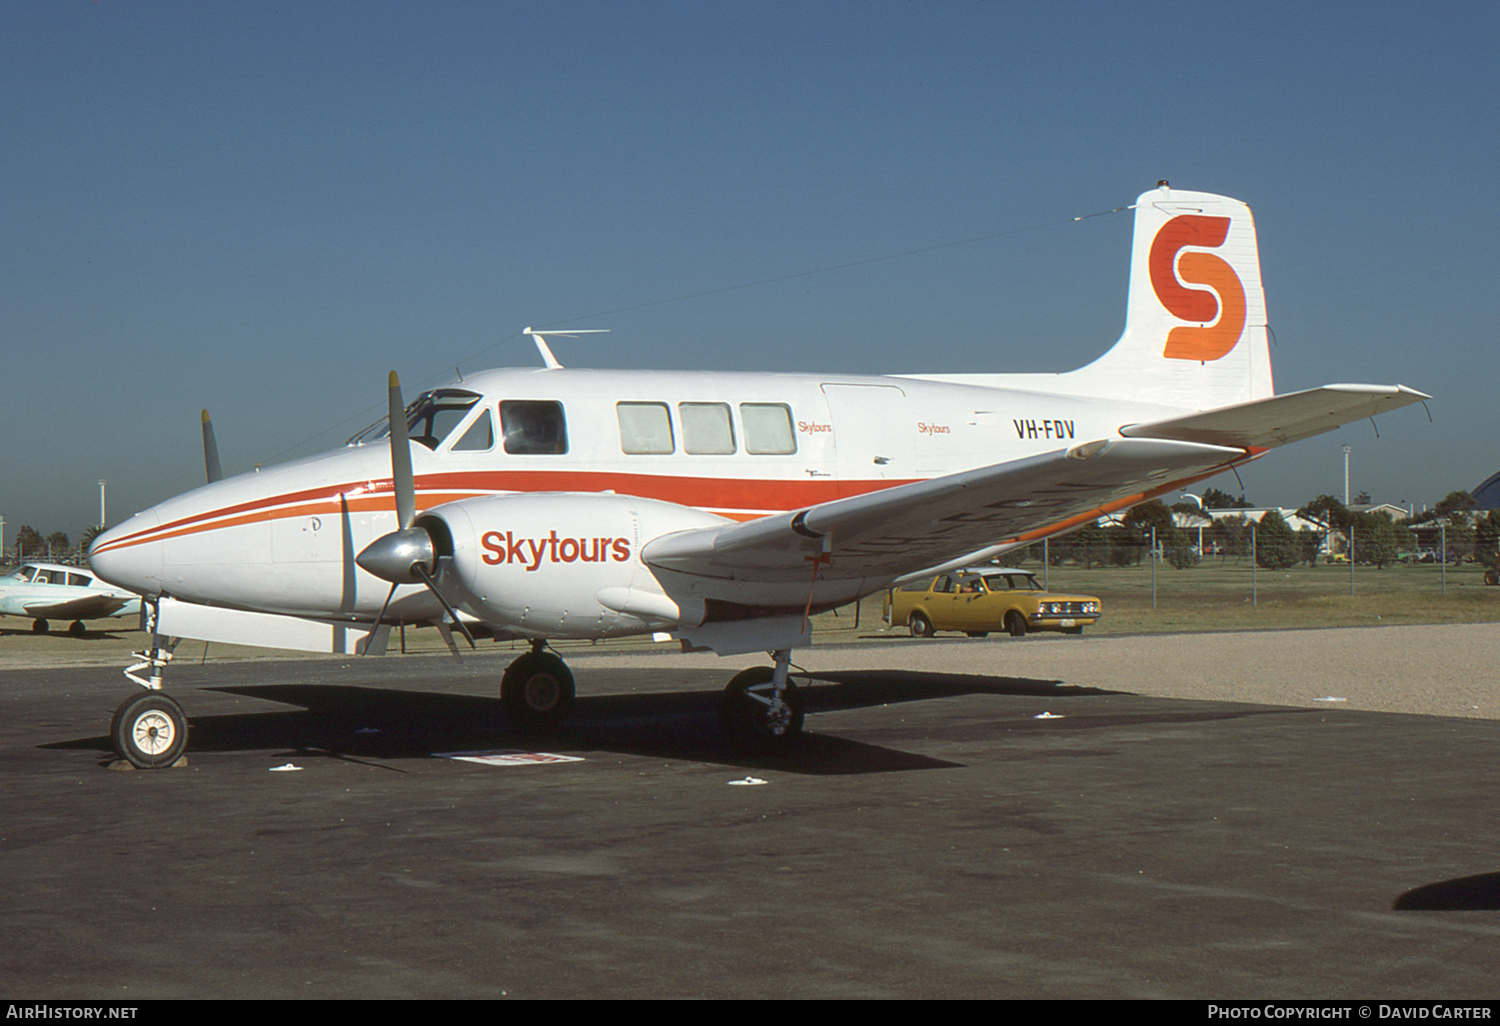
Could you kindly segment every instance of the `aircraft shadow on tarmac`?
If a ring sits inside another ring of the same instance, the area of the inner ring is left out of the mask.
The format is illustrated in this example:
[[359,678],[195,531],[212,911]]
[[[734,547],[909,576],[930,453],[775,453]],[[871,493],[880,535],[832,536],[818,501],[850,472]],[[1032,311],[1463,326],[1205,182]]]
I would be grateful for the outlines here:
[[[955,767],[957,763],[808,730],[789,751],[766,757],[744,755],[731,748],[720,733],[717,717],[720,690],[707,690],[580,696],[563,725],[547,731],[521,731],[505,716],[499,698],[349,685],[288,683],[204,688],[212,691],[296,706],[293,710],[194,716],[186,695],[191,731],[188,754],[268,750],[295,756],[385,760],[429,757],[438,752],[510,748],[613,752],[823,775],[852,774]],[[808,714],[851,710],[965,695],[1045,697],[1052,701],[1119,692],[1059,685],[1056,681],[900,671],[851,671],[819,675],[804,692]],[[39,747],[110,750],[107,737],[51,743]]]
[[1487,911],[1500,910],[1500,873],[1487,873],[1434,883],[1410,890],[1399,896],[1393,904],[1393,910],[1416,911]]

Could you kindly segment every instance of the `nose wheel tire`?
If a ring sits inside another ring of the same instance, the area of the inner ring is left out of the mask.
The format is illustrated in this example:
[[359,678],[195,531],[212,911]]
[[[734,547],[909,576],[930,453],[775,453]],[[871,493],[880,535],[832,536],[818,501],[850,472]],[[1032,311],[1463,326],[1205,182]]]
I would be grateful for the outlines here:
[[532,652],[517,658],[506,670],[501,681],[501,701],[506,714],[515,722],[525,727],[551,726],[563,719],[571,708],[575,693],[574,677],[562,659],[548,652]]
[[720,701],[719,718],[722,732],[737,748],[752,754],[762,754],[782,751],[794,743],[801,732],[804,720],[804,701],[801,693],[789,679],[783,691],[779,708],[774,701],[773,667],[753,667],[734,676],[726,687]]
[[158,691],[133,696],[120,705],[113,717],[110,735],[113,746],[118,754],[137,768],[149,769],[170,766],[183,754],[187,743],[188,725],[184,712],[175,700]]

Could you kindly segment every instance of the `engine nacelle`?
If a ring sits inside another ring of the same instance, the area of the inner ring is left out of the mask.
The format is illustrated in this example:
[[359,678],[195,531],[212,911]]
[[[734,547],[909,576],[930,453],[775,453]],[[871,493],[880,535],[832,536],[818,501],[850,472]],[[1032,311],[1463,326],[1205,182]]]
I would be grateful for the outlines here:
[[665,629],[701,620],[701,610],[684,609],[664,592],[639,555],[648,541],[675,531],[727,523],[726,519],[679,505],[620,495],[597,493],[516,493],[461,500],[427,509],[415,522],[433,536],[445,590],[452,587],[462,608],[490,624],[541,637],[597,637]]

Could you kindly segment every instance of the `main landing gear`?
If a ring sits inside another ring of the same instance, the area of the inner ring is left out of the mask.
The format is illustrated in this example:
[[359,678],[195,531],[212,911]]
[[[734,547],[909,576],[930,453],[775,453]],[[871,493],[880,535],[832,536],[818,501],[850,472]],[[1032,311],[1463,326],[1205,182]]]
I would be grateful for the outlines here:
[[532,650],[513,661],[504,672],[501,684],[501,702],[506,714],[524,729],[536,729],[554,726],[570,711],[575,695],[574,676],[561,658],[546,648],[546,640],[532,640]]
[[[718,709],[721,730],[733,746],[749,754],[774,754],[792,746],[802,730],[804,719],[804,700],[800,690],[789,680],[790,650],[775,651],[775,667],[754,667],[734,675],[723,692]],[[560,657],[546,648],[545,640],[533,640],[531,651],[512,661],[501,679],[501,702],[507,716],[522,729],[544,729],[557,725],[570,711],[575,695],[574,676]]]
[[755,667],[742,671],[731,679],[720,700],[719,715],[721,730],[734,747],[751,754],[772,754],[784,751],[794,743],[803,728],[804,706],[802,694],[788,678],[790,650],[780,650],[774,653],[775,667]]

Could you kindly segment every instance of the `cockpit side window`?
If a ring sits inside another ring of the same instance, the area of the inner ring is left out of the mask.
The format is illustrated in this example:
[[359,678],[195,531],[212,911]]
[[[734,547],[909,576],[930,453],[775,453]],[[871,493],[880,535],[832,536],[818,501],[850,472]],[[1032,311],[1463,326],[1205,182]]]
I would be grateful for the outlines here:
[[503,400],[500,405],[503,443],[505,452],[509,454],[566,454],[568,450],[566,427],[562,403],[555,401],[523,400]]
[[[435,450],[452,430],[466,417],[469,411],[481,397],[477,394],[463,389],[438,389],[421,395],[406,408],[408,433],[411,440]],[[349,444],[360,444],[379,441],[390,437],[388,418],[368,427],[349,440]]]
[[471,452],[488,451],[494,447],[494,432],[492,416],[489,409],[484,409],[480,416],[451,448],[452,452]]
[[423,395],[407,409],[408,429],[411,440],[435,450],[447,436],[465,417],[480,397],[472,392],[449,389],[441,389]]

